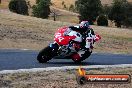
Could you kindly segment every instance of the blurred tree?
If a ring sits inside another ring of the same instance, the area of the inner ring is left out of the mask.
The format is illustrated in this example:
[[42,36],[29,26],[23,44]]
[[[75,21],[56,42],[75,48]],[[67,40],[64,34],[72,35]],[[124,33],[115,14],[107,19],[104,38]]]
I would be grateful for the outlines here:
[[62,1],[62,5],[66,4],[64,3],[66,2]]
[[69,8],[69,11],[73,11],[74,13],[75,9],[73,4],[72,3]]
[[111,9],[111,6],[110,6],[106,4],[107,5],[102,6],[102,12],[100,13],[107,15],[107,17]]
[[108,20],[106,16],[104,15],[100,15],[97,20],[97,25],[102,26],[108,26]]
[[87,20],[91,23],[89,24],[93,24],[93,21],[95,21],[97,16],[100,14],[102,5],[101,6],[101,1],[99,0],[79,0],[75,2],[76,9],[77,9],[80,15],[80,21],[85,20]]
[[33,6],[33,13],[32,11],[33,15],[34,16],[40,18],[48,18],[48,16],[50,13],[50,9],[51,1],[49,0],[40,0],[40,2],[36,5]]
[[54,19],[54,21],[56,21],[57,15],[58,15],[56,10],[53,8],[51,10],[52,15]]
[[126,6],[126,10],[127,14],[126,12],[126,18],[124,22],[123,23],[124,26],[128,27],[132,27],[132,3],[128,3]]
[[123,22],[126,18],[126,4],[129,3],[125,0],[113,0],[113,3],[110,11],[108,15],[109,19],[115,22],[117,27],[121,27],[121,26]]
[[12,0],[9,2],[9,6],[8,6],[10,11],[20,14],[24,15],[28,15],[28,8],[27,4],[25,0]]
[[41,0],[36,0],[36,4],[38,4],[40,1]]

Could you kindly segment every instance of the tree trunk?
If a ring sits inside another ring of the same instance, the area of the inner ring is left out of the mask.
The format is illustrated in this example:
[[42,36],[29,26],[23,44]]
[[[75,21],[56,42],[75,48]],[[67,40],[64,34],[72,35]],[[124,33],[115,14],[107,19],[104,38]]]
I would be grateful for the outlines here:
[[117,22],[116,26],[119,28],[121,28],[121,22]]
[[1,0],[0,0],[0,4],[1,4]]
[[56,21],[56,14],[54,13],[53,12],[54,16],[54,21]]

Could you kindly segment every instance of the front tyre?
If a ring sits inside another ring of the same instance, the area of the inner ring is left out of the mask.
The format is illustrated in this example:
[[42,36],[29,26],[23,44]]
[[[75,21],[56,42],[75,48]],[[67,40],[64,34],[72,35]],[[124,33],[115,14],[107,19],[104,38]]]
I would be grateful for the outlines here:
[[37,57],[37,59],[39,62],[40,63],[45,63],[51,59],[53,58],[52,49],[51,47],[47,46],[47,47],[40,51]]

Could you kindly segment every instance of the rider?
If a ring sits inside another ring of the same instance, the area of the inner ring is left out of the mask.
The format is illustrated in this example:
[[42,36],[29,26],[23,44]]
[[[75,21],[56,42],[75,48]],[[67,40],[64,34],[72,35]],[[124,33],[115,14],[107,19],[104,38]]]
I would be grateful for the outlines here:
[[79,32],[82,36],[82,44],[81,42],[82,47],[80,48],[82,48],[79,52],[78,50],[78,54],[77,52],[73,57],[75,57],[75,59],[80,59],[78,58],[82,57],[82,54],[84,56],[87,52],[91,52],[91,50],[93,47],[95,36],[94,32],[92,28],[90,28],[89,23],[88,21],[83,21],[77,26],[71,26],[69,27],[71,30]]
[[83,38],[82,45],[84,45],[83,49],[84,48],[88,48],[87,49],[91,48],[90,45],[91,47],[91,42],[94,43],[94,41],[93,41],[95,37],[95,36],[94,32],[92,28],[90,28],[89,23],[88,21],[83,21],[77,26],[71,26],[69,27],[71,30],[79,32],[81,35],[82,33],[82,40]]

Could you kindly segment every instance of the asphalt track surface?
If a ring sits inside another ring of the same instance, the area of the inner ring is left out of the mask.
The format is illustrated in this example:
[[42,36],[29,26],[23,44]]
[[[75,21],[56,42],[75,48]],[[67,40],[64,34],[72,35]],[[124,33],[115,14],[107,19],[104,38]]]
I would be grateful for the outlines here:
[[70,59],[53,59],[46,63],[40,64],[36,59],[38,52],[39,51],[23,50],[15,50],[1,49],[0,52],[0,71],[5,70],[10,70],[25,69],[38,68],[55,67],[72,66],[76,66],[80,65],[85,66],[90,65],[88,66],[94,65],[92,66],[97,65],[113,65],[128,64],[132,64],[132,55],[118,54],[99,53],[93,53],[90,57],[85,60],[80,64],[76,64]]

